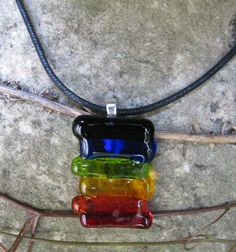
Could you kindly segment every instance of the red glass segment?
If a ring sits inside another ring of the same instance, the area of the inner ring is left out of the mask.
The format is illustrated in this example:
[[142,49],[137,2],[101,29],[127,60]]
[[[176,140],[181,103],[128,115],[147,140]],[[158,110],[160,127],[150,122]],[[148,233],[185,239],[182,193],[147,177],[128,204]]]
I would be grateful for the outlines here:
[[146,211],[148,212],[144,212],[141,214],[126,214],[122,213],[121,212],[119,216],[114,216],[111,214],[86,214],[84,213],[80,215],[80,221],[82,226],[90,228],[103,227],[109,227],[116,228],[114,227],[131,228],[141,228],[146,229],[150,227],[152,223],[153,217],[150,211]]
[[74,212],[74,213],[78,214],[83,213],[110,213],[117,212],[115,213],[124,212],[130,214],[136,214],[141,213],[145,211],[147,211],[147,201],[145,200],[140,200],[132,198],[122,197],[109,197],[103,196],[91,197],[75,196],[72,202],[72,208]]
[[80,214],[80,218],[81,224],[85,227],[119,227],[142,228],[149,228],[152,223],[153,217],[151,213],[147,207],[147,202],[144,200],[140,200],[131,198],[123,197],[107,197],[103,196],[95,197],[90,197],[76,196],[72,202],[72,208],[75,214]]

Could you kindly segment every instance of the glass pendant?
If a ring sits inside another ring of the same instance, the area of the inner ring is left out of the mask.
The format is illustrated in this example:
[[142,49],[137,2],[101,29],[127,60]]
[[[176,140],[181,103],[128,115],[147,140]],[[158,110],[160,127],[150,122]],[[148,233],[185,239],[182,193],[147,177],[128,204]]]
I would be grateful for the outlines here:
[[81,225],[85,227],[118,227],[141,228],[148,228],[152,225],[153,218],[152,214],[148,208],[147,201],[154,195],[154,183],[155,177],[150,164],[156,153],[156,144],[154,138],[154,128],[152,122],[145,119],[113,118],[111,117],[105,118],[94,116],[79,116],[74,120],[72,129],[74,134],[80,141],[80,156],[73,159],[71,166],[71,170],[75,176],[80,176],[80,180],[78,189],[80,194],[73,199],[72,206],[74,213],[80,216]]

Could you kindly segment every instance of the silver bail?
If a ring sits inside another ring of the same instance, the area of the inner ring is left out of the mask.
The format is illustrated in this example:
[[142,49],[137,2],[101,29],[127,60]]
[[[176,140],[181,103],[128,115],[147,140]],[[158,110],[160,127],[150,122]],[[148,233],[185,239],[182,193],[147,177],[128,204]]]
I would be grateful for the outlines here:
[[106,107],[107,117],[116,117],[117,115],[117,106],[115,101],[114,100],[109,102],[106,104]]

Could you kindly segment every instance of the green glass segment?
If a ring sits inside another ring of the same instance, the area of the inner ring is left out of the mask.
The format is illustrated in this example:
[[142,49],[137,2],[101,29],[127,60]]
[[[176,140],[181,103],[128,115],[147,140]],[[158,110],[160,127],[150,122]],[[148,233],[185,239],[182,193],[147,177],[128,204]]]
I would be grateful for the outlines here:
[[81,176],[97,176],[111,178],[146,178],[149,174],[151,167],[150,163],[144,163],[124,158],[106,158],[86,159],[81,157],[77,157],[72,161],[71,168],[74,175]]

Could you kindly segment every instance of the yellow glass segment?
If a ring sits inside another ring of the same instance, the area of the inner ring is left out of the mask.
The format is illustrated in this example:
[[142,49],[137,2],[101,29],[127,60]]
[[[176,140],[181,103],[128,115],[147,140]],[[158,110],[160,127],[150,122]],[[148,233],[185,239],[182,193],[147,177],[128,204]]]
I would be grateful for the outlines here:
[[88,197],[93,196],[117,196],[130,197],[140,199],[149,199],[154,193],[154,178],[151,176],[149,176],[145,179],[132,179],[120,178],[112,179],[97,177],[81,177],[79,187],[80,193],[84,196]]

